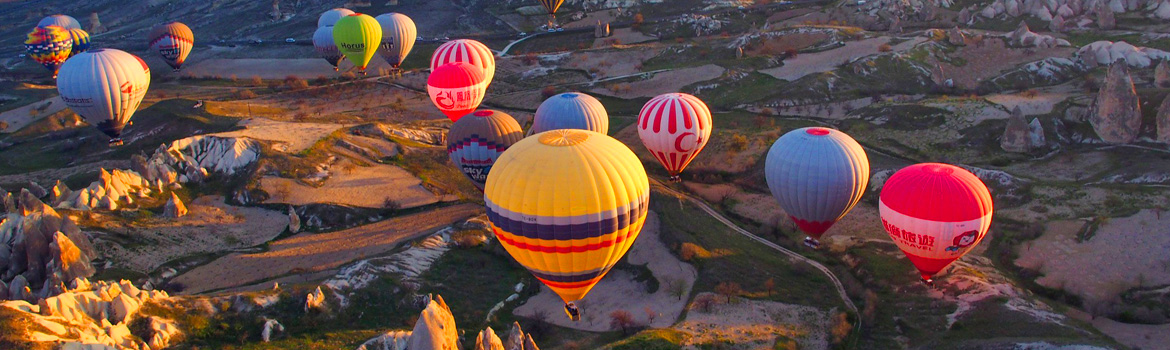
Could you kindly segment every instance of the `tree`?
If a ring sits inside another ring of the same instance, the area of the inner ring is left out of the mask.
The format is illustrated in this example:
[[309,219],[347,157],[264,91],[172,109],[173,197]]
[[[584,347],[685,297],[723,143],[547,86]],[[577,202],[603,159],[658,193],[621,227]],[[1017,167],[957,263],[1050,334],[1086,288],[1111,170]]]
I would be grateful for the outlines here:
[[307,81],[295,75],[288,75],[284,81],[286,86],[293,90],[298,90],[305,89],[309,86]]
[[703,294],[695,299],[693,307],[703,312],[710,313],[713,306],[716,301],[715,296],[708,294]]
[[633,22],[632,27],[636,28],[637,30],[644,21],[644,17],[639,11],[633,18]]
[[252,75],[250,84],[253,86],[262,86],[265,84],[264,83],[261,77],[257,75]]
[[258,97],[255,93],[250,90],[246,89],[238,91],[237,94],[237,98],[242,99],[252,99]]
[[643,310],[647,317],[647,324],[652,324],[654,321],[656,317],[657,313],[652,309],[648,306],[645,306]]
[[732,282],[720,282],[716,287],[716,293],[725,297],[726,298],[726,302],[730,303],[732,298],[742,293],[742,289],[738,283]]
[[541,90],[542,97],[546,99],[553,96],[554,95],[556,95],[556,88],[553,86],[547,86]]
[[621,330],[623,334],[628,334],[628,330],[634,326],[635,322],[632,314],[627,311],[623,310],[616,310],[610,313],[611,320],[610,324],[612,328],[616,328]]
[[768,294],[769,297],[771,297],[774,291],[775,287],[775,282],[773,278],[768,278],[763,284],[764,289],[765,289]]
[[686,287],[685,282],[681,279],[671,279],[668,284],[669,291],[671,295],[677,297],[680,301],[686,293]]
[[837,314],[833,319],[833,323],[831,331],[832,344],[840,344],[848,335],[852,331],[853,325],[848,321],[847,314],[842,312]]

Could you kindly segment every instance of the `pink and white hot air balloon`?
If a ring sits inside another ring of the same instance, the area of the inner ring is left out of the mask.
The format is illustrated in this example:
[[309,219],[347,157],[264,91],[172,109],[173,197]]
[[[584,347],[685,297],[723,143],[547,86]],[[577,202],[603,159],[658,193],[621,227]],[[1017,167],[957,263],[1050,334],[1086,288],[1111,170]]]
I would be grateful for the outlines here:
[[477,66],[483,70],[485,77],[485,88],[493,80],[496,65],[493,52],[485,45],[477,41],[468,39],[455,39],[447,42],[439,46],[435,51],[432,57],[430,68],[434,70],[445,64],[460,62],[468,63]]
[[443,65],[433,70],[428,77],[427,88],[431,100],[436,107],[450,119],[455,122],[465,115],[477,109],[483,100],[487,85],[482,69],[475,65],[460,62]]
[[707,144],[713,129],[711,111],[701,100],[694,96],[682,93],[667,93],[656,97],[647,102],[641,110],[638,119],[638,134],[644,145],[667,170],[673,181],[679,181],[679,175]]

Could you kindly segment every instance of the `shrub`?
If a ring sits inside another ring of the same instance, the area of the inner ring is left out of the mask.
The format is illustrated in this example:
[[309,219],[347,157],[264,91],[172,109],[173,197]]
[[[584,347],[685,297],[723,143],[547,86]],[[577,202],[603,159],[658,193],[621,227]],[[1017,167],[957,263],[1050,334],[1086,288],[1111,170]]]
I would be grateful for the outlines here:
[[880,51],[878,52],[888,52],[892,51],[892,47],[891,45],[887,43],[888,44],[883,44],[879,46],[878,50]]

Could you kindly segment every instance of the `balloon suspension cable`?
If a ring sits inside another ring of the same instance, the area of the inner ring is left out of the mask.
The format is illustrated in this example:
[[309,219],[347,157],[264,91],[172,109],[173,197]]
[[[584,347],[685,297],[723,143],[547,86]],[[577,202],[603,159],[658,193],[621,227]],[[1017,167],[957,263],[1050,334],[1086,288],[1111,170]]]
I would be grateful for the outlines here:
[[125,143],[124,142],[121,138],[114,138],[110,140],[109,141],[109,147],[114,147],[121,146]]

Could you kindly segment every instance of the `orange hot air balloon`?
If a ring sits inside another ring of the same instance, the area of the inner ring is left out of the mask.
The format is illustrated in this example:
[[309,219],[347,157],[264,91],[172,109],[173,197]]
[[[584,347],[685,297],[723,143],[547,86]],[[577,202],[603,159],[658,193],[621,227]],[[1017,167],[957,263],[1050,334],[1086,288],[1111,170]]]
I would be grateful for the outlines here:
[[985,236],[990,226],[993,213],[993,202],[988,189],[984,183],[969,171],[952,165],[936,163],[924,163],[910,166],[898,171],[885,182],[880,195],[879,208],[882,224],[896,245],[900,248],[919,271],[924,283],[932,284],[932,277],[975,247]]
[[463,116],[477,109],[483,100],[487,85],[483,70],[477,66],[461,62],[457,62],[443,65],[432,71],[428,78],[427,89],[431,100],[439,110],[449,117],[453,121],[457,121]]

